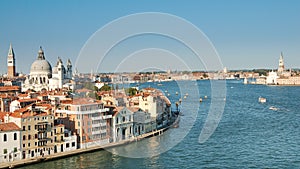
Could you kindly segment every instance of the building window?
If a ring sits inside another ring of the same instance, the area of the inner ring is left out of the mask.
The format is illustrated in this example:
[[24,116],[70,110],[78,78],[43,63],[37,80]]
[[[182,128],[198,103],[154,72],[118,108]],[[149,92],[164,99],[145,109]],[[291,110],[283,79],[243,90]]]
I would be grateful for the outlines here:
[[75,142],[72,142],[72,147],[75,147]]
[[28,140],[31,140],[31,135],[28,135]]
[[70,147],[69,143],[66,143],[66,148],[69,148]]
[[28,126],[28,130],[31,130],[31,126]]
[[4,134],[4,135],[3,139],[5,143],[7,140],[7,134]]
[[30,147],[30,143],[28,143],[28,147]]
[[14,140],[17,140],[17,133],[14,133]]
[[3,152],[3,154],[7,154],[7,149],[4,149]]
[[125,120],[125,116],[123,116],[123,122],[125,122],[126,118]]
[[23,126],[23,131],[25,131],[25,126]]
[[26,140],[26,136],[24,134],[23,136],[23,140]]
[[17,152],[17,147],[14,147],[14,152]]
[[23,144],[23,149],[25,146],[25,144]]

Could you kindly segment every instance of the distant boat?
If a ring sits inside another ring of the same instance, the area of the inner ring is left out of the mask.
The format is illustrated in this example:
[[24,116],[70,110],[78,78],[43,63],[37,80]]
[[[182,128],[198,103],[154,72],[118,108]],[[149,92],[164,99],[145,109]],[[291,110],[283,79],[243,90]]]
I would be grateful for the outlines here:
[[199,102],[202,102],[203,101],[201,97],[199,100]]
[[272,106],[268,108],[271,110],[277,111],[279,109],[273,106]]
[[176,95],[178,95],[178,92],[176,92]]
[[205,99],[209,98],[205,95],[204,98]]
[[260,97],[259,97],[258,101],[261,103],[266,103],[266,98]]
[[157,86],[162,86],[162,84],[160,83],[158,83]]
[[248,80],[245,76],[244,81],[243,83],[245,84],[248,84]]

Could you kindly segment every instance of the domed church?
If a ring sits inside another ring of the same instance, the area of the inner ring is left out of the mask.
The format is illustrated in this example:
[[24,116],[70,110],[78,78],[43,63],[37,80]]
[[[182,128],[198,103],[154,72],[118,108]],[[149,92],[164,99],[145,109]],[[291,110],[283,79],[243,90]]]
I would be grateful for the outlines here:
[[32,63],[29,76],[26,79],[23,85],[22,86],[22,91],[25,91],[29,89],[32,89],[36,91],[41,91],[42,89],[51,90],[58,88],[66,87],[73,88],[72,83],[71,85],[72,77],[72,65],[70,60],[67,61],[67,69],[65,68],[61,59],[59,57],[56,66],[52,68],[50,63],[45,59],[44,51],[43,51],[42,47],[39,48],[37,59]]

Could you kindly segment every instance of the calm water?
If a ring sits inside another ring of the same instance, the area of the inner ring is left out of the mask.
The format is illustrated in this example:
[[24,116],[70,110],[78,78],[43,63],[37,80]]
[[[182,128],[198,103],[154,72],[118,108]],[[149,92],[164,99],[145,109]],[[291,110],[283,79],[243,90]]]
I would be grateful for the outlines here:
[[[161,136],[151,138],[123,147],[113,149],[109,151],[101,151],[95,152],[29,166],[22,167],[35,169],[40,168],[68,168],[73,169],[78,168],[82,169],[87,168],[148,168],[152,169],[171,168],[300,168],[300,91],[300,87],[286,87],[251,85],[243,85],[241,81],[227,81],[227,93],[226,104],[222,119],[213,135],[203,144],[198,144],[198,138],[210,107],[210,82],[206,81],[191,82],[180,82],[180,90],[176,82],[164,82],[162,86],[158,86],[153,83],[142,84],[141,87],[147,87],[149,86],[159,88],[163,91],[168,91],[171,101],[176,101],[180,98],[174,93],[181,90],[182,95],[189,93],[188,98],[183,100],[181,109],[185,116],[181,116],[180,127],[168,131]],[[262,96],[267,98],[267,103],[263,104],[258,103],[258,96]],[[147,155],[152,157],[140,158],[134,158],[124,157],[116,154],[128,155],[129,154],[133,157],[143,156]],[[203,97],[207,95],[209,99],[203,99],[203,103],[199,103],[199,97]],[[268,108],[274,106],[279,109],[275,111]],[[166,152],[159,154],[160,150]],[[188,132],[187,136],[183,137]]]

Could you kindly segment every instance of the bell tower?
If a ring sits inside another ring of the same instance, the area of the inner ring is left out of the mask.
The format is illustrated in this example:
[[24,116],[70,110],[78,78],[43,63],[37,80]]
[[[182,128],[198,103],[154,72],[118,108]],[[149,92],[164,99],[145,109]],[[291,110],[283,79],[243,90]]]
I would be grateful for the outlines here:
[[283,73],[285,68],[284,63],[284,61],[282,51],[280,55],[279,62],[278,73],[281,74]]
[[16,77],[15,64],[15,56],[11,43],[10,46],[7,59],[7,76],[10,78],[14,77],[15,75]]

